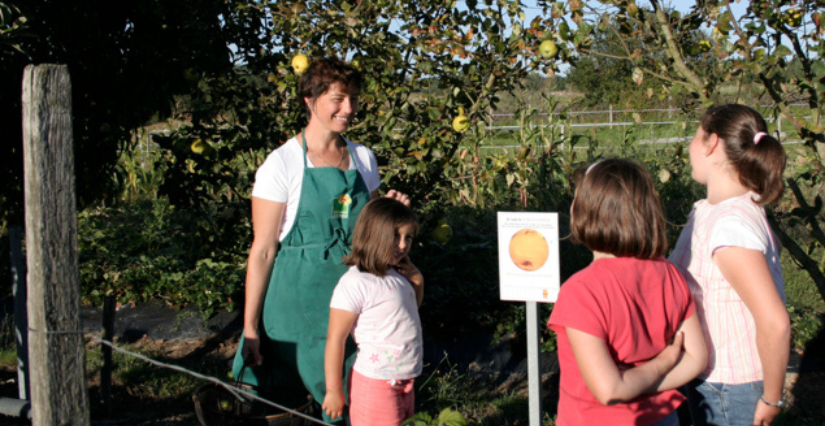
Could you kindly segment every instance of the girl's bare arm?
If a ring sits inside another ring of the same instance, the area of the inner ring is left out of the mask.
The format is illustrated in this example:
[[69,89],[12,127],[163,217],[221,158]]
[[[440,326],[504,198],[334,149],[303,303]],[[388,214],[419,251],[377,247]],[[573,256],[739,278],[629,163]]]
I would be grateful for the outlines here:
[[[790,349],[790,322],[787,310],[777,290],[764,254],[760,251],[738,247],[729,247],[715,252],[713,259],[721,272],[743,301],[753,316],[756,328],[756,341],[764,376],[764,399],[774,404],[782,399],[784,384]],[[769,406],[760,400],[757,405],[754,417],[754,424],[770,424],[782,409]]]
[[344,356],[346,340],[359,314],[331,307],[324,363],[326,390],[322,408],[328,415],[334,419],[341,416],[346,402],[343,392],[343,385],[342,381]]
[[654,358],[642,365],[626,370],[620,370],[611,357],[607,343],[602,339],[584,332],[568,327],[566,331],[577,363],[587,387],[600,403],[607,405],[612,405],[628,401],[642,394],[654,391],[661,383],[664,377],[677,363],[682,354],[682,333],[677,333],[672,344]]

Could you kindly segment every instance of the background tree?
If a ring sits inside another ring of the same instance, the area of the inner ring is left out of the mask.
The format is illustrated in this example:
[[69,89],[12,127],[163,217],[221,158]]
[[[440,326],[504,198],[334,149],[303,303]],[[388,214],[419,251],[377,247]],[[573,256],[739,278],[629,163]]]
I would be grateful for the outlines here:
[[[621,53],[615,57],[633,65],[636,84],[654,78],[675,99],[693,99],[682,106],[689,115],[695,116],[702,113],[698,109],[725,102],[743,102],[751,92],[758,95],[750,100],[771,103],[764,115],[791,123],[806,148],[800,159],[799,173],[786,180],[794,201],[778,206],[771,216],[775,229],[789,252],[809,274],[825,298],[825,277],[821,262],[810,257],[814,251],[825,246],[825,235],[821,228],[823,214],[821,197],[825,164],[825,125],[823,121],[825,82],[821,61],[825,50],[821,12],[825,4],[822,0],[772,0],[749,3],[743,15],[736,18],[728,0],[699,1],[686,16],[667,10],[659,0],[648,0],[649,6],[640,6],[632,0],[600,1],[583,14],[579,0],[569,0],[565,13],[579,25],[573,35],[567,38],[570,48],[585,56],[595,54],[591,46],[604,30],[616,34]],[[631,45],[641,39],[647,50],[661,52],[665,60],[652,60]],[[814,242],[812,247],[800,247],[792,237],[802,231]],[[713,36],[708,40],[697,39],[694,34],[704,27]],[[624,23],[618,26],[600,25],[612,16]],[[691,55],[709,58],[704,61],[691,61]],[[556,13],[556,20],[563,19],[563,14]],[[553,6],[544,6],[549,14]],[[791,106],[801,102],[805,107]]]
[[[220,20],[230,6],[226,2],[215,0],[188,0],[169,2],[154,0],[140,0],[125,4],[96,0],[84,2],[56,2],[44,0],[0,3],[0,100],[0,120],[3,130],[3,142],[0,146],[0,233],[0,255],[8,248],[7,226],[23,224],[23,179],[21,94],[23,70],[28,63],[67,63],[72,77],[76,180],[80,208],[97,201],[117,202],[117,161],[122,151],[132,145],[131,131],[155,117],[168,117],[171,113],[175,95],[189,92],[198,83],[191,70],[218,73],[231,69],[229,42],[232,38]],[[3,268],[2,287],[11,282],[6,275],[8,268]],[[5,266],[9,255],[3,255],[1,261]]]

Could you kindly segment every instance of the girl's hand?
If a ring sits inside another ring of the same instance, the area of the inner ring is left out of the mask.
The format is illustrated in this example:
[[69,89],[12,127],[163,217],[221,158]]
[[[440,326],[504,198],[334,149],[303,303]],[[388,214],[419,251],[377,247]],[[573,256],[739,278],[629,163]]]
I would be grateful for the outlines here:
[[766,426],[771,425],[774,420],[781,412],[781,408],[777,407],[773,407],[769,406],[760,400],[757,404],[754,415],[753,424],[756,425],[764,425]]
[[322,410],[330,417],[334,420],[341,417],[343,415],[344,401],[344,396],[342,390],[338,389],[333,391],[328,391],[325,396],[322,406]]
[[684,352],[683,342],[684,336],[684,332],[677,332],[674,337],[671,343],[667,346],[653,359],[657,361],[657,370],[662,376],[674,368],[681,358]]
[[416,266],[410,260],[409,256],[405,256],[405,257],[401,259],[398,265],[395,265],[395,269],[403,276],[412,284],[416,286],[420,286],[423,285],[423,276]]
[[257,331],[244,333],[244,344],[242,350],[242,355],[246,365],[253,366],[258,366],[262,365],[262,357],[260,353],[260,340]]
[[412,204],[408,196],[405,194],[393,189],[390,189],[385,196],[387,198],[391,198],[396,200],[408,207]]

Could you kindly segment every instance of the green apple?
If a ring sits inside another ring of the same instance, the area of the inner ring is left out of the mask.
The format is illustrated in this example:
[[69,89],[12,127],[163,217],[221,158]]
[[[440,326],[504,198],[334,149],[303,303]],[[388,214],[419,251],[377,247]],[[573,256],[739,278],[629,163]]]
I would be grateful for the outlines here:
[[451,228],[445,219],[440,219],[435,227],[432,232],[432,238],[437,242],[442,245],[446,245],[452,237],[452,230]]
[[551,40],[546,40],[541,43],[539,49],[539,53],[540,51],[541,56],[547,59],[554,57],[558,54],[558,48],[555,43]]

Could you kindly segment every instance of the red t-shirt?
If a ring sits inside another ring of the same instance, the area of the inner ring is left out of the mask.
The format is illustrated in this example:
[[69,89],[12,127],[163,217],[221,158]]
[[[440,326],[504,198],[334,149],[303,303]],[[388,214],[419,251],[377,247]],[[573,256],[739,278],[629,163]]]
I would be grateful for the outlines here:
[[626,257],[598,259],[566,281],[562,287],[547,326],[557,333],[558,355],[561,369],[560,396],[556,426],[605,424],[643,426],[653,424],[673,412],[686,399],[676,390],[643,395],[629,402],[610,406],[602,405],[587,388],[572,351],[565,329],[569,327],[605,340],[616,365],[638,366],[660,353],[684,320],[693,314],[695,308],[688,286],[675,267],[666,259],[646,260]]

